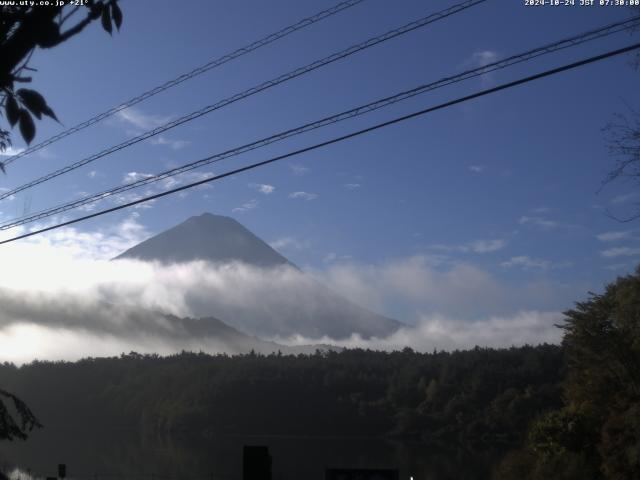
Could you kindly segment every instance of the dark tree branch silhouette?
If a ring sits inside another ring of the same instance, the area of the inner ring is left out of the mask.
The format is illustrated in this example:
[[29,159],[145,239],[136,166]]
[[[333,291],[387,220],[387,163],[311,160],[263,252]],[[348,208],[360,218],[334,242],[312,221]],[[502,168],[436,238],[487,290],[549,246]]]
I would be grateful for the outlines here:
[[[627,103],[627,112],[623,114],[614,114],[614,120],[603,128],[609,151],[616,159],[615,164],[602,183],[600,191],[608,184],[614,181],[626,179],[631,180],[640,184],[640,111]],[[610,217],[620,222],[626,223],[640,218],[640,204],[637,204],[635,212],[630,215],[622,216],[607,212]],[[636,54],[629,64],[636,70],[640,70],[640,54]],[[637,14],[639,7],[630,7],[631,14]],[[630,34],[637,34],[640,30],[639,28],[630,29]]]
[[[43,427],[35,416],[23,401],[11,393],[0,389],[0,440],[26,439],[28,433],[35,428]],[[5,403],[5,399],[13,408],[13,413]]]
[[[31,56],[36,48],[49,49],[57,46],[82,32],[91,23],[99,19],[104,30],[111,34],[114,26],[120,30],[123,18],[117,0],[88,0],[84,6],[0,6],[0,102],[10,129],[17,125],[24,140],[29,144],[35,136],[36,131],[34,117],[40,121],[43,115],[57,120],[55,113],[40,93],[32,89],[16,88],[16,84],[31,82],[31,78],[23,73],[33,71],[28,65]],[[8,129],[0,127],[0,152],[11,146],[11,134]],[[76,18],[83,9],[85,13],[80,18]],[[65,25],[74,19],[75,23],[70,26]],[[4,170],[4,165],[0,162],[0,169]]]

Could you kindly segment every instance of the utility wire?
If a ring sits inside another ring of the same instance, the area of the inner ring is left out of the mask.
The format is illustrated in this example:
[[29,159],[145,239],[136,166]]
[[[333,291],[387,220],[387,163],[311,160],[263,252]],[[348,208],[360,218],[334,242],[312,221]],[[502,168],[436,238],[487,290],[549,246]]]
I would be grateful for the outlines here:
[[139,103],[155,95],[242,56],[287,36],[297,31],[363,2],[365,0],[348,0],[337,4],[330,8],[317,13],[294,24],[288,26],[263,38],[209,62],[147,91],[120,104],[92,117],[87,120],[76,125],[20,152],[10,157],[3,162],[6,166],[20,158],[54,143],[59,140],[99,122],[123,110]]
[[611,51],[526,77],[491,88],[482,90],[472,94],[430,107],[341,136],[297,150],[259,162],[244,166],[218,175],[133,201],[81,217],[36,230],[1,241],[0,245],[8,243],[100,216],[175,193],[241,173],[274,163],[278,161],[321,148],[417,117],[474,99],[550,76],[635,50],[640,49],[640,42],[625,47]]
[[294,136],[365,114],[393,104],[436,89],[530,60],[544,55],[620,32],[638,25],[640,21],[640,15],[620,22],[617,22],[545,45],[492,63],[407,90],[391,96],[288,130],[255,141],[166,171],[69,202],[49,208],[0,224],[0,231],[52,216],[76,208],[91,204],[130,190],[178,175],[194,169],[254,150],[285,139]]
[[468,0],[441,11],[387,32],[324,58],[316,61],[242,92],[179,118],[112,147],[78,161],[4,193],[0,194],[0,200],[69,172],[103,157],[166,131],[177,126],[193,120],[238,101],[322,67],[384,42],[460,12],[488,0]]

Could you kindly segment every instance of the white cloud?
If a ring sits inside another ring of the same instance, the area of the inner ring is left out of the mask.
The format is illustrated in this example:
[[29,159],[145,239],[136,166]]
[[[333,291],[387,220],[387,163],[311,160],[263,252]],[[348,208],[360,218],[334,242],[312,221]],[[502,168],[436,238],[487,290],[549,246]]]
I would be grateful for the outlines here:
[[125,184],[136,182],[140,180],[148,178],[153,176],[153,174],[148,173],[144,173],[132,171],[127,173],[123,176],[122,183]]
[[289,193],[289,198],[294,199],[300,199],[308,201],[317,199],[318,198],[318,194],[305,192],[303,191],[298,191],[290,194]]
[[417,351],[429,352],[435,349],[442,350],[468,349],[476,346],[502,348],[509,346],[535,345],[542,343],[556,344],[560,342],[562,333],[556,325],[562,323],[563,315],[558,312],[543,312],[535,311],[519,311],[510,316],[492,316],[471,322],[441,315],[424,315],[415,326],[407,326],[385,338],[363,339],[360,335],[354,334],[348,339],[337,341],[327,337],[314,338],[295,335],[288,337],[274,337],[275,341],[288,345],[331,344],[344,347],[394,351],[408,346]]
[[484,171],[485,167],[480,165],[471,165],[468,167],[469,171],[470,171],[474,173],[481,173]]
[[625,246],[623,247],[616,247],[605,250],[601,252],[602,256],[609,258],[623,256],[636,256],[640,255],[640,247],[629,247]]
[[[553,310],[566,308],[571,305],[567,298],[574,299],[589,289],[578,282],[571,285],[562,285],[545,281],[514,283],[504,283],[488,272],[470,263],[443,264],[438,259],[421,255],[376,265],[366,265],[355,263],[331,263],[326,270],[312,272],[334,290],[368,308],[393,316],[394,309],[399,305],[404,305],[408,312],[428,314],[437,314],[469,320],[484,316],[509,315],[518,310],[538,309]],[[416,318],[408,314],[400,319],[410,321]]]
[[497,52],[490,50],[485,50],[479,51],[473,53],[470,60],[471,63],[478,66],[484,66],[494,62],[498,59],[499,56]]
[[[215,173],[211,171],[197,172],[199,171],[187,171],[178,175],[164,179],[161,182],[163,189],[169,189],[179,185],[193,183],[205,180],[214,177]],[[205,183],[193,188],[197,189],[210,189],[214,187],[211,183]]]
[[[466,69],[482,67],[495,62],[499,56],[497,52],[490,50],[481,50],[473,53],[462,62],[461,66]],[[484,73],[480,76],[481,82],[485,84],[490,82],[494,76],[492,72],[487,73]]]
[[96,178],[98,176],[98,172],[94,170],[88,172],[87,176],[92,179]]
[[566,268],[572,266],[572,263],[567,261],[561,262],[552,262],[548,260],[532,258],[525,255],[512,257],[507,261],[503,262],[499,265],[506,268],[512,268],[516,267],[526,269],[540,269],[545,270],[549,269]]
[[610,201],[610,203],[615,204],[619,204],[626,203],[638,197],[638,193],[634,192],[631,193],[623,194],[613,197]]
[[431,245],[430,248],[447,252],[454,252],[456,251],[464,253],[478,253],[478,254],[494,252],[502,249],[507,245],[507,241],[503,239],[492,239],[488,240],[477,240],[459,245],[443,245],[441,244]]
[[330,252],[323,258],[323,262],[328,263],[335,261],[337,257],[337,254],[334,252]]
[[551,262],[547,260],[537,259],[531,258],[528,256],[516,256],[511,258],[507,261],[501,263],[500,266],[508,268],[515,267],[519,267],[527,269],[534,268],[543,269],[547,269],[551,267]]
[[351,255],[338,255],[337,253],[333,252],[328,252],[323,258],[323,263],[330,263],[338,261],[349,261],[353,258],[352,257]]
[[41,158],[49,160],[57,158],[61,157],[57,154],[51,151],[51,149],[47,148],[42,148],[35,152],[35,156],[36,155]]
[[608,232],[604,232],[596,236],[597,239],[603,242],[608,242],[626,239],[632,235],[633,231],[610,231]]
[[[5,200],[12,201],[16,199],[16,195],[13,194],[5,198],[7,199]],[[0,187],[0,192],[5,193],[9,191],[10,191],[10,189],[5,187]]]
[[539,206],[541,207],[536,207],[531,209],[532,212],[538,214],[546,213],[549,212],[550,209],[548,207],[544,206]]
[[[52,281],[55,275],[67,272],[70,277],[76,273],[60,269],[59,265],[77,260],[107,260],[147,238],[149,234],[145,227],[138,222],[139,214],[134,212],[125,219],[111,226],[88,232],[79,230],[73,227],[64,227],[5,245],[0,248],[0,264],[7,266],[16,266],[22,263],[27,267],[36,268],[40,264],[43,268],[43,273],[51,275],[47,281]],[[0,232],[0,239],[4,240],[18,235],[43,228],[63,221],[65,217],[51,217],[47,223],[36,223],[28,228],[21,226]],[[26,267],[24,274],[17,277],[24,279],[25,288],[29,285],[32,274]]]
[[170,120],[170,117],[163,117],[155,115],[145,114],[138,109],[131,107],[127,109],[119,111],[115,116],[122,122],[144,130],[150,130],[164,124]]
[[309,242],[299,240],[293,237],[288,236],[286,237],[282,237],[274,241],[269,243],[271,247],[277,250],[301,250],[309,248]]
[[[312,277],[291,267],[264,270],[239,264],[212,265],[202,261],[168,266],[132,261],[107,261],[150,235],[134,214],[113,226],[95,231],[81,231],[74,228],[65,228],[3,246],[0,250],[0,263],[10,275],[0,276],[0,359],[63,358],[116,353],[127,350],[170,352],[193,348],[211,351],[214,347],[179,323],[170,322],[153,312],[187,316],[197,316],[196,305],[214,305],[222,320],[246,331],[267,327],[289,332],[293,338],[300,338],[313,316],[296,316],[296,323],[279,324],[276,316],[267,324],[258,315],[283,305],[293,310],[300,301],[317,309],[326,308],[326,298],[315,295],[317,288]],[[520,287],[500,282],[489,273],[469,264],[450,265],[441,271],[428,256],[418,256],[375,265],[348,263],[331,264],[327,269],[314,273],[332,290],[365,306],[389,315],[393,306],[402,305],[407,316],[401,319],[417,321],[417,328],[408,327],[385,339],[372,340],[367,344],[377,348],[409,345],[416,349],[451,348],[479,345],[499,346],[557,340],[557,331],[550,326],[558,320],[548,309],[559,289],[552,285]],[[272,243],[281,247],[297,244],[291,237],[284,237]],[[3,233],[7,237],[28,231],[22,228]],[[251,312],[243,317],[237,312],[248,307]],[[348,342],[365,341],[354,335]],[[341,258],[335,253],[328,260]]]
[[293,174],[300,176],[304,175],[310,172],[310,170],[308,167],[297,164],[289,164],[290,169],[292,170]]
[[266,195],[272,194],[275,190],[275,186],[267,184],[249,183],[249,187],[255,189],[259,192]]
[[162,135],[159,135],[151,138],[151,144],[154,145],[164,146],[168,146],[174,150],[178,150],[183,149],[190,145],[192,142],[185,140],[178,140],[170,139]]
[[554,228],[562,225],[559,222],[546,219],[546,218],[541,217],[521,216],[518,221],[519,224],[524,225],[530,225],[541,228],[546,229]]
[[361,187],[361,184],[357,183],[348,183],[344,185],[344,188],[348,190],[353,190],[357,189]]
[[243,213],[254,209],[258,207],[258,202],[256,199],[252,199],[238,207],[233,208],[231,212],[239,213]]
[[9,146],[3,151],[0,150],[0,156],[5,156],[9,157],[22,153],[24,150],[24,148],[15,148],[11,146]]
[[479,240],[471,242],[464,247],[468,248],[471,251],[475,253],[485,253],[492,252],[500,250],[506,246],[507,242],[502,239],[494,239],[492,240]]
[[618,271],[625,270],[628,272],[632,272],[635,268],[637,264],[633,261],[628,261],[630,262],[625,262],[621,263],[611,264],[604,267],[608,270],[615,271],[620,272]]

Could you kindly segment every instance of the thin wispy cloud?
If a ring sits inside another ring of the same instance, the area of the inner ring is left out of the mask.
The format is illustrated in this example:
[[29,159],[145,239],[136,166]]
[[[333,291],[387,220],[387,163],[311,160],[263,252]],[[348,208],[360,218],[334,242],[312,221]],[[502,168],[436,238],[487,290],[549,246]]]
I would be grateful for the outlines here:
[[49,160],[52,159],[59,158],[59,155],[55,153],[48,148],[43,148],[33,153],[40,158]]
[[95,170],[93,170],[89,172],[88,171],[87,175],[89,178],[94,179],[98,176],[98,172]]
[[608,232],[604,232],[595,236],[600,241],[605,242],[609,242],[627,239],[633,234],[633,231],[610,231]]
[[289,164],[289,167],[294,175],[301,176],[306,174],[310,172],[310,168],[307,167],[302,165],[296,164]]
[[149,173],[145,173],[132,171],[127,173],[123,176],[122,182],[123,184],[127,184],[135,182],[144,179],[152,177],[153,175]]
[[502,267],[509,268],[518,267],[528,269],[546,269],[550,268],[551,264],[548,260],[537,259],[526,256],[515,256],[504,262],[500,264]]
[[509,243],[504,239],[491,239],[487,240],[479,239],[481,240],[476,240],[462,244],[456,245],[445,245],[439,244],[430,246],[430,248],[447,252],[475,253],[480,254],[494,252],[502,249]]
[[562,224],[556,221],[550,220],[546,218],[538,216],[521,216],[518,220],[519,225],[529,225],[540,228],[545,229],[549,229],[558,227],[562,225]]
[[154,115],[144,113],[138,109],[132,108],[119,111],[116,115],[116,118],[122,122],[143,130],[149,130],[157,127],[169,121],[171,117],[165,117]]
[[638,198],[639,194],[635,192],[624,194],[623,194],[613,197],[610,201],[611,204],[622,204],[627,203],[637,198]]
[[323,263],[331,263],[339,261],[348,261],[352,259],[352,255],[340,255],[334,252],[328,252],[323,258]]
[[289,198],[294,199],[299,199],[303,200],[308,201],[314,200],[318,198],[318,194],[306,192],[304,191],[299,191],[289,194]]
[[150,141],[152,145],[167,146],[175,150],[180,150],[185,148],[189,146],[192,142],[185,140],[179,140],[171,139],[161,135],[157,135],[159,136],[153,137]]
[[485,66],[496,61],[500,57],[496,51],[488,50],[478,51],[473,53],[471,57],[470,62],[478,66]]
[[640,247],[632,247],[625,246],[621,247],[616,247],[605,250],[601,252],[602,256],[609,258],[625,256],[640,256]]
[[361,188],[361,184],[359,183],[348,183],[344,185],[344,187],[345,189],[351,191]]
[[562,268],[566,268],[572,266],[572,263],[567,261],[561,262],[553,262],[548,260],[530,257],[525,255],[515,256],[506,261],[501,263],[500,266],[504,268],[519,268],[527,270],[536,269],[545,270]]
[[494,239],[492,240],[479,240],[471,242],[463,247],[475,253],[485,253],[494,252],[503,249],[507,244],[506,240],[502,239]]
[[260,193],[267,195],[274,193],[276,189],[273,185],[268,184],[252,183],[251,183],[247,186],[256,190]]
[[607,265],[604,268],[608,270],[613,271],[619,272],[625,270],[630,273],[637,265],[637,263],[632,261],[628,261],[630,262],[625,262]]
[[[495,51],[486,49],[488,50],[481,50],[474,52],[466,59],[462,63],[462,68],[472,68],[483,67],[494,62],[499,58],[499,54]],[[493,78],[493,72],[489,72],[481,75],[480,78],[482,83],[485,84],[491,82]]]
[[[10,191],[10,189],[5,187],[0,187],[0,193],[5,193],[9,191]],[[16,196],[13,194],[6,198],[6,200],[11,201],[15,200]]]
[[251,210],[255,209],[258,205],[258,201],[256,199],[252,199],[238,207],[233,208],[231,212],[238,213],[244,213]]
[[550,209],[548,207],[544,206],[540,206],[531,209],[531,212],[537,214],[541,214],[549,212]]
[[[163,180],[172,180],[171,187],[166,186],[169,184],[162,185],[167,189],[178,185],[185,184],[193,183],[205,180],[212,177],[216,174],[212,171],[205,171],[201,172],[195,171],[187,171],[175,176]],[[196,189],[212,189],[214,186],[210,183],[205,183],[194,188]]]
[[484,172],[485,168],[484,166],[480,165],[471,165],[467,168],[470,172],[479,174]]
[[309,242],[305,240],[300,240],[294,237],[287,236],[276,239],[268,244],[272,247],[277,250],[301,250],[305,249],[309,247]]

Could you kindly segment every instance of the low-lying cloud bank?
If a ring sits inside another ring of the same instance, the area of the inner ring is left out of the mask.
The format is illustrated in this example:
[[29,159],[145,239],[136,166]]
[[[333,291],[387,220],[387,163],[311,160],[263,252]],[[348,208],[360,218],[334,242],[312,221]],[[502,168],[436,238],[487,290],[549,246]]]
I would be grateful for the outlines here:
[[445,350],[468,349],[476,346],[497,348],[544,343],[559,343],[562,330],[554,325],[562,323],[562,314],[555,312],[521,311],[510,317],[492,317],[471,322],[453,319],[438,315],[422,318],[417,325],[404,327],[387,337],[365,339],[356,334],[345,340],[336,340],[325,337],[312,338],[295,335],[287,337],[274,337],[273,341],[287,345],[302,345],[328,343],[347,348],[360,348],[393,351],[409,347],[417,351],[426,352],[437,350]]
[[[107,231],[89,233],[67,228],[0,248],[0,264],[5,275],[0,276],[0,361],[24,362],[33,359],[75,359],[87,356],[115,355],[128,351],[170,353],[184,349],[235,353],[243,348],[216,340],[220,326],[182,320],[186,317],[214,316],[241,331],[291,345],[318,343],[391,350],[409,347],[422,351],[488,346],[497,347],[559,341],[562,332],[553,325],[562,321],[557,306],[563,288],[541,282],[515,287],[502,282],[489,273],[471,264],[434,265],[427,256],[417,256],[379,265],[343,264],[307,274],[287,266],[264,269],[241,264],[213,265],[202,261],[167,266],[128,260],[107,260],[149,236],[133,215]],[[366,308],[404,320],[408,324],[389,335],[371,333],[369,338],[358,329],[339,336],[333,335],[343,322],[327,291],[332,290]]]

